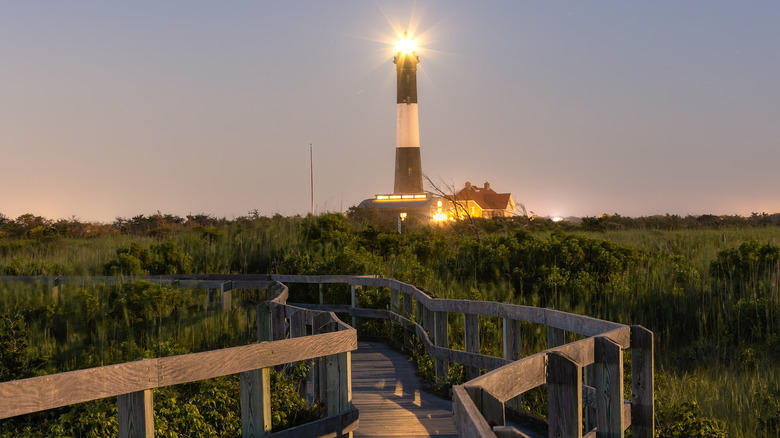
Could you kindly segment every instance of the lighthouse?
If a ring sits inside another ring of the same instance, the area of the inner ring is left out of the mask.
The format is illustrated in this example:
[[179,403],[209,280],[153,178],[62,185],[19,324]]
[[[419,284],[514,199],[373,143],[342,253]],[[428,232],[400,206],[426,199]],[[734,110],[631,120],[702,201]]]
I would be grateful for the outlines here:
[[421,161],[416,76],[419,59],[416,54],[416,45],[405,33],[403,38],[396,45],[396,55],[393,60],[396,69],[397,85],[397,93],[396,148],[394,189],[392,194],[376,194],[374,199],[367,199],[360,203],[359,208],[376,209],[384,220],[397,220],[399,233],[402,229],[402,222],[439,220],[435,218],[441,216],[443,200],[424,193]]
[[396,67],[397,79],[397,114],[394,195],[424,194],[423,185],[420,146],[418,108],[416,75],[419,58],[416,54],[416,45],[405,33],[404,38],[399,41],[396,47],[397,53],[393,61]]

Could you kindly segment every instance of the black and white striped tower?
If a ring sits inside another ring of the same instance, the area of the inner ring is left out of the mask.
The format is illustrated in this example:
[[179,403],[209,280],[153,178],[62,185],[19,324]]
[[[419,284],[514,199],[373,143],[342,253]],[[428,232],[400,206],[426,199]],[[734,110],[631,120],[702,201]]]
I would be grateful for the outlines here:
[[397,44],[397,54],[394,58],[397,75],[397,125],[395,171],[394,194],[424,194],[421,163],[420,148],[416,74],[419,61],[413,41],[409,39],[405,33],[404,38]]

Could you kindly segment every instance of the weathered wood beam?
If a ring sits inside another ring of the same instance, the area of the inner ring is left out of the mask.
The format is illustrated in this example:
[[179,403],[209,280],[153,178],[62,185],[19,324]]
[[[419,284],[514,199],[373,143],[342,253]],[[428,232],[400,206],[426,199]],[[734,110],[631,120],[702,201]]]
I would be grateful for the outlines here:
[[154,438],[154,425],[153,394],[151,389],[131,393],[119,395],[117,400],[118,414],[118,430],[120,438]]
[[595,342],[595,390],[597,407],[596,412],[596,425],[599,438],[622,438],[625,428],[623,422],[623,362],[622,351],[619,345],[604,337],[596,337]]
[[548,353],[548,374],[547,378],[548,398],[548,418],[549,436],[572,437],[577,438],[582,437],[582,376],[580,364],[563,354],[552,351]]
[[633,436],[639,438],[654,437],[654,356],[653,333],[641,326],[636,325],[631,327],[632,386],[631,420]]
[[[466,313],[464,316],[464,346],[466,352],[476,353],[480,353],[479,324],[479,315]],[[464,366],[465,380],[472,380],[480,375],[480,368],[471,366]]]

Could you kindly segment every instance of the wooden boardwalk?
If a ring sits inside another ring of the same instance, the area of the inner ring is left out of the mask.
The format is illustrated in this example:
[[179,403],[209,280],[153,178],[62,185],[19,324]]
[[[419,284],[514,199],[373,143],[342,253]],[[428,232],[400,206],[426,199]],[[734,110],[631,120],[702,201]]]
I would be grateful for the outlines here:
[[355,437],[421,437],[426,436],[449,437],[457,437],[452,414],[452,402],[420,389],[420,383],[413,366],[406,357],[382,343],[372,342],[358,342],[358,349],[352,353],[352,379],[353,403],[359,410],[359,429],[353,433]]

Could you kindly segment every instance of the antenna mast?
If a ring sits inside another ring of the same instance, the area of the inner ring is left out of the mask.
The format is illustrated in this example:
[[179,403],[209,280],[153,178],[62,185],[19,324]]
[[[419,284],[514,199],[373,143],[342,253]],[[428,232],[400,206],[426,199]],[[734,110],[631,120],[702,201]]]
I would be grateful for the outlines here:
[[314,191],[313,193],[314,188],[313,181],[313,160],[312,143],[310,143],[310,171],[311,193],[311,215],[314,216]]

